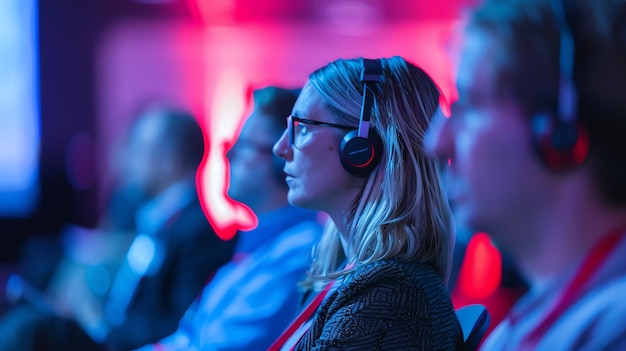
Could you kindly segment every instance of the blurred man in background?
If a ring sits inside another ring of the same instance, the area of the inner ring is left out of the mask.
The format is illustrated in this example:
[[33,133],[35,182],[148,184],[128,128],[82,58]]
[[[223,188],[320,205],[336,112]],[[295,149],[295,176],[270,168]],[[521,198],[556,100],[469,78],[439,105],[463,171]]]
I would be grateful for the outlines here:
[[108,212],[103,217],[103,226],[107,231],[70,227],[64,234],[65,254],[45,295],[38,296],[24,281],[12,280],[22,303],[7,314],[0,323],[0,350],[90,350],[102,347],[118,350],[128,350],[158,340],[174,331],[181,317],[216,270],[231,259],[237,240],[225,241],[220,239],[207,220],[198,200],[195,176],[204,154],[204,135],[195,118],[185,111],[165,106],[153,106],[142,112],[130,130],[122,158],[122,183],[112,198]]
[[267,87],[253,92],[254,105],[252,113],[247,119],[236,142],[227,153],[230,166],[230,182],[228,193],[231,198],[249,207],[257,216],[259,225],[253,230],[241,232],[233,260],[218,271],[211,283],[206,286],[199,301],[186,314],[175,333],[157,344],[145,346],[141,351],[224,350],[265,350],[294,317],[300,295],[297,284],[304,276],[307,268],[310,264],[310,255],[313,246],[321,236],[321,228],[315,212],[292,207],[287,200],[288,189],[283,170],[284,162],[272,154],[272,147],[286,128],[286,121],[299,92],[275,87]]
[[459,222],[474,230],[489,233],[495,241],[508,251],[530,284],[530,291],[516,303],[508,317],[489,336],[483,346],[483,350],[626,350],[626,305],[623,300],[626,287],[626,117],[626,2],[609,0],[488,0],[469,16],[457,79],[459,99],[452,107],[450,116],[432,124],[429,132],[431,152],[450,163],[448,188]]

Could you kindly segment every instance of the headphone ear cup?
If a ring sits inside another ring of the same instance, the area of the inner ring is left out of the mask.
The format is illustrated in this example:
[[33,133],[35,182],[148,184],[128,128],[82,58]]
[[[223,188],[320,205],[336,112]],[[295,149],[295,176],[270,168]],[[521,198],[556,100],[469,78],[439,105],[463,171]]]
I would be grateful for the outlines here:
[[562,171],[573,168],[581,164],[585,159],[589,149],[589,138],[586,130],[581,124],[575,125],[559,124],[551,113],[535,113],[531,118],[531,126],[535,147],[543,163],[550,169],[556,171]]
[[369,175],[379,163],[383,149],[382,140],[379,135],[375,130],[370,130],[368,138],[358,137],[358,130],[352,130],[343,137],[340,147],[340,158],[342,165],[346,171],[353,175],[364,177]]
[[552,147],[556,150],[563,151],[567,152],[572,150],[576,144],[578,138],[578,134],[577,129],[575,125],[555,125],[555,126],[551,135],[551,143]]

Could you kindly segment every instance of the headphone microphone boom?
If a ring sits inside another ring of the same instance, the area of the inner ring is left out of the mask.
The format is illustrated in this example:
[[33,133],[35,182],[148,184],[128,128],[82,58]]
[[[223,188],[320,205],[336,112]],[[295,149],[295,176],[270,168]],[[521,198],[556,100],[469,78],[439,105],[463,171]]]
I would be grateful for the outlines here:
[[381,138],[375,129],[370,129],[370,119],[374,98],[371,85],[378,84],[382,75],[382,65],[380,60],[363,59],[363,68],[360,79],[363,84],[363,98],[358,129],[348,132],[342,140],[340,147],[340,158],[342,165],[346,171],[353,175],[364,177],[368,176],[375,168],[380,160],[383,147]]

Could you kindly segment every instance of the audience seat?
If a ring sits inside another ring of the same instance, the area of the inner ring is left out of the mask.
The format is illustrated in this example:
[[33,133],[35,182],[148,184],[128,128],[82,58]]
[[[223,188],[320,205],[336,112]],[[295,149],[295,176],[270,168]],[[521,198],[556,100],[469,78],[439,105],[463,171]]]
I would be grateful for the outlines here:
[[462,328],[464,340],[464,344],[460,351],[472,351],[476,350],[485,335],[490,322],[490,316],[485,306],[478,304],[472,304],[460,308],[455,311]]

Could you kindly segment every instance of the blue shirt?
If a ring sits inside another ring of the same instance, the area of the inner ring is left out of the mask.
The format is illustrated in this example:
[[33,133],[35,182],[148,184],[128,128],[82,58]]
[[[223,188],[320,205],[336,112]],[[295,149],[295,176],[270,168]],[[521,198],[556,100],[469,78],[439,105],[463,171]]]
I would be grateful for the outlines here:
[[289,206],[259,216],[257,227],[249,232],[241,232],[233,260],[218,270],[212,280],[203,290],[200,298],[187,312],[181,321],[176,332],[155,345],[150,345],[140,349],[141,351],[156,350],[180,351],[221,350],[264,350],[273,342],[295,317],[299,295],[297,282],[304,278],[306,271],[310,265],[310,257],[313,245],[320,239],[322,228],[314,212]]

